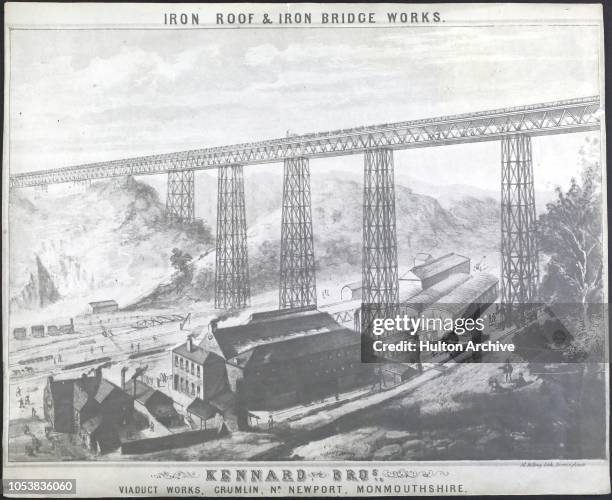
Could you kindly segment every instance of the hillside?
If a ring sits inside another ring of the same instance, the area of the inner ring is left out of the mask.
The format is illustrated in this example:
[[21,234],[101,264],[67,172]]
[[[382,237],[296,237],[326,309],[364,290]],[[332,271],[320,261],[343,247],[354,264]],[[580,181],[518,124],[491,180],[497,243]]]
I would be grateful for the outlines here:
[[[11,252],[10,291],[13,309],[36,309],[53,304],[64,311],[83,311],[89,301],[113,298],[123,307],[158,307],[212,299],[214,287],[214,239],[209,228],[215,229],[216,207],[216,178],[204,173],[196,182],[196,215],[203,220],[189,225],[174,225],[164,218],[165,206],[156,189],[143,181],[131,178],[100,181],[84,190],[61,189],[57,192],[39,193],[30,190],[16,191],[11,194],[10,248]],[[460,197],[446,209],[433,197],[416,193],[399,183],[396,188],[398,251],[400,268],[410,267],[417,252],[426,252],[436,255],[451,251],[464,253],[475,259],[497,251],[499,239],[499,206],[490,198]],[[318,172],[312,176],[312,207],[318,280],[341,284],[360,275],[362,238],[362,183],[339,172]],[[251,286],[253,295],[278,287],[282,182],[280,171],[250,171],[245,180]],[[187,273],[176,273],[169,262],[173,247],[194,256]],[[35,280],[42,267],[48,271],[48,278]],[[44,290],[36,290],[37,283],[44,283]]]
[[[129,302],[172,273],[169,257],[173,247],[177,246],[196,254],[206,251],[212,244],[213,240],[208,229],[200,223],[184,226],[175,226],[165,219],[165,206],[153,188],[132,178],[119,178],[95,183],[86,189],[75,190],[67,186],[56,187],[54,192],[42,193],[31,190],[12,191],[10,199],[10,293],[13,310],[27,308],[34,309],[53,301],[39,300],[44,291],[31,289],[41,280],[32,280],[32,276],[40,275],[38,261],[49,273],[45,286],[56,291],[63,300],[58,303],[69,309],[83,310],[89,301],[113,298],[121,304]],[[38,301],[18,300],[24,295],[38,297]]]
[[[499,206],[490,198],[459,198],[445,210],[435,198],[415,193],[401,185],[396,185],[398,256],[400,268],[410,268],[417,252],[427,252],[437,256],[452,251],[463,253],[476,259],[497,252],[499,241]],[[330,172],[323,175],[312,175],[312,209],[318,282],[345,283],[361,274],[362,229],[362,184],[339,173]],[[251,288],[253,294],[277,289],[278,284],[280,241],[282,178],[277,172],[246,174],[245,179]],[[136,306],[163,306],[183,301],[190,302],[211,299],[213,295],[215,253],[210,253],[195,257],[190,272],[193,276],[189,284],[179,283],[178,275],[164,282],[151,293],[138,301]],[[196,194],[207,198],[203,205],[196,201],[201,217],[213,221],[217,210],[212,202],[214,179],[210,177],[210,182],[201,182]]]

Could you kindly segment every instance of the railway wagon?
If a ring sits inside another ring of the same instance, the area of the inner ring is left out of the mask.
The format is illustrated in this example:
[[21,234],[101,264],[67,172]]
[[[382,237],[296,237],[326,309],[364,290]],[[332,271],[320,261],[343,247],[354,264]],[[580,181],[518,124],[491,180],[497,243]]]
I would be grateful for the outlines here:
[[34,325],[32,326],[31,327],[31,335],[33,338],[37,338],[44,337],[45,335],[45,326],[43,325]]
[[15,339],[20,340],[24,340],[27,336],[27,332],[26,328],[22,327],[18,327],[20,328],[14,328],[13,332]]

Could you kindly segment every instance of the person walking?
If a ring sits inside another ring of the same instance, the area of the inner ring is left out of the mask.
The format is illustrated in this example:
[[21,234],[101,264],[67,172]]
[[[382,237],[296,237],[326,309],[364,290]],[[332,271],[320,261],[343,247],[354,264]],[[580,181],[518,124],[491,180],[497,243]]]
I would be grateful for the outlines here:
[[505,369],[505,380],[506,382],[510,382],[512,381],[512,377],[513,367],[510,358],[508,358],[506,362]]

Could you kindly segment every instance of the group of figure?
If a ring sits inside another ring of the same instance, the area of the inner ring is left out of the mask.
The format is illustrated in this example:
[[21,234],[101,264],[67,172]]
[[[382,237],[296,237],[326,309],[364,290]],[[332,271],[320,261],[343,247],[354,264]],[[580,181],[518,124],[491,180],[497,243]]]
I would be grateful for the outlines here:
[[[515,388],[519,388],[524,386],[528,384],[528,383],[524,377],[523,372],[519,372],[517,380],[513,380],[512,376],[514,368],[509,357],[504,364],[500,368],[504,377],[504,381],[507,383],[513,384]],[[508,390],[508,388],[503,387],[499,382],[496,376],[489,378],[489,386],[493,392],[498,392]]]

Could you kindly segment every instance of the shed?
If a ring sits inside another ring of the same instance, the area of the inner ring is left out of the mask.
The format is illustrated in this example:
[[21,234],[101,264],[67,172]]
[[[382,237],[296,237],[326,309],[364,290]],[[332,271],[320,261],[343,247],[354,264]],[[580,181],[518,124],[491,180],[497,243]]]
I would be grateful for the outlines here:
[[90,302],[89,305],[93,314],[105,313],[110,312],[114,312],[118,311],[118,303],[114,300],[104,300],[102,301]]
[[356,282],[350,283],[343,286],[341,290],[341,300],[354,300],[362,298],[362,284],[361,280]]
[[470,258],[452,252],[436,259],[430,260],[423,264],[418,265],[412,268],[412,272],[421,280],[422,288],[425,289],[445,279],[454,274],[470,274]]

